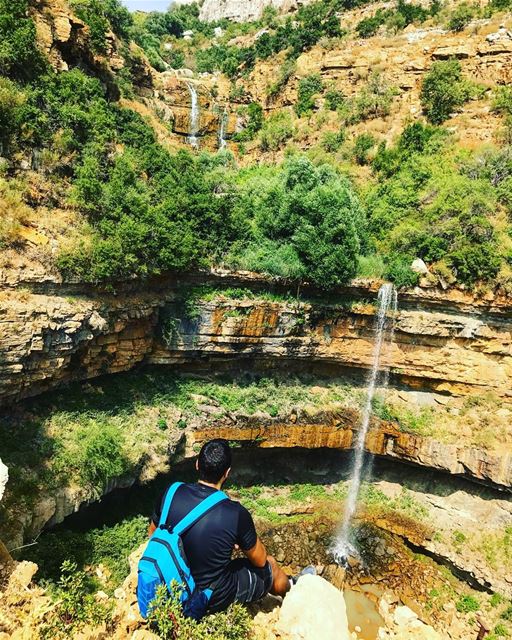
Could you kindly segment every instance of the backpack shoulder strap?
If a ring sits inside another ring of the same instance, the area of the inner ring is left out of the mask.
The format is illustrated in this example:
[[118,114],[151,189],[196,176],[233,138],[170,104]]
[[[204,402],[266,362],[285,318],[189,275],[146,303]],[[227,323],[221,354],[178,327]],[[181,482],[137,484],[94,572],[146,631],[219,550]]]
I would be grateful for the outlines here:
[[159,526],[165,525],[170,511],[172,501],[175,495],[177,490],[183,483],[181,482],[176,482],[171,485],[167,490],[164,498],[162,508],[159,524]]
[[221,491],[217,491],[205,499],[193,509],[174,527],[173,532],[180,536],[199,520],[208,512],[218,504],[223,501],[228,500],[227,495]]

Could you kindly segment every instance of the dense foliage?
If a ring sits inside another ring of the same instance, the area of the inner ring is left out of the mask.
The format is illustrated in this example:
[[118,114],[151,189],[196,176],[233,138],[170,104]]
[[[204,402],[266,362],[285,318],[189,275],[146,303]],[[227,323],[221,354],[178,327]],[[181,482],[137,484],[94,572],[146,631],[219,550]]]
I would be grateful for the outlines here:
[[365,238],[365,227],[364,218],[357,198],[348,180],[326,165],[316,167],[304,157],[298,156],[290,159],[285,165],[283,171],[265,175],[255,170],[245,184],[236,206],[242,212],[252,211],[253,216],[251,238],[231,252],[230,263],[246,268],[281,276],[306,278],[319,286],[327,288],[346,282],[355,275],[358,255]]
[[435,62],[424,78],[421,90],[421,101],[426,116],[431,123],[440,124],[449,118],[451,114],[478,93],[478,88],[463,77],[460,63],[456,58],[451,60]]
[[311,48],[322,38],[341,37],[343,33],[336,12],[361,4],[365,4],[365,0],[326,0],[301,7],[295,16],[269,26],[256,40],[252,45],[245,47],[226,44],[215,44],[209,48],[197,50],[197,71],[221,71],[230,77],[234,77],[251,69],[257,60],[267,59],[283,51],[287,51],[287,57],[291,59],[297,58],[301,53]]
[[390,256],[390,269],[388,275],[400,284],[412,284],[415,278],[408,268],[414,258],[418,257],[433,265],[440,275],[450,282],[456,277],[459,282],[471,285],[480,280],[489,280],[497,275],[501,262],[497,249],[497,235],[490,221],[497,208],[497,194],[491,179],[485,177],[484,171],[468,171],[463,156],[459,157],[445,144],[446,134],[443,130],[417,123],[406,128],[395,146],[391,150],[381,146],[374,162],[374,169],[384,178],[368,192],[366,199],[369,229],[375,244],[381,251]]
[[[368,131],[351,138],[344,127],[390,114],[398,90],[376,69],[350,98],[314,73],[297,80],[298,98],[293,110],[277,109],[265,118],[262,106],[247,97],[242,79],[232,82],[232,92],[242,104],[237,114],[244,127],[236,136],[242,154],[246,145],[274,155],[309,134],[303,127],[330,114],[339,124],[319,136],[318,147],[324,153],[314,162],[294,154],[282,165],[239,171],[230,154],[172,154],[158,142],[154,129],[140,115],[114,101],[111,87],[78,67],[66,73],[54,73],[37,48],[35,30],[24,0],[8,3],[0,0],[0,154],[33,153],[42,172],[56,177],[66,201],[82,213],[84,225],[58,255],[58,265],[65,277],[95,282],[107,282],[223,263],[293,279],[307,279],[326,289],[345,282],[358,272],[385,275],[401,285],[414,285],[419,277],[410,270],[411,261],[420,256],[445,282],[458,281],[469,286],[495,277],[503,263],[512,264],[512,250],[496,251],[501,239],[493,221],[494,211],[512,211],[510,157],[508,150],[484,154],[477,160],[456,153],[442,129],[417,123],[406,128],[394,147],[385,147]],[[72,0],[75,12],[88,24],[94,52],[106,54],[111,30],[121,40],[127,66],[115,77],[123,93],[130,92],[131,71],[139,63],[128,41],[135,38],[158,67],[190,60],[190,50],[176,45],[186,29],[193,31],[198,70],[220,69],[233,78],[251,68],[255,61],[283,52],[281,67],[266,92],[271,102],[297,74],[296,57],[324,37],[341,37],[338,12],[362,3],[339,0],[314,3],[300,8],[293,22],[269,10],[255,26],[200,22],[198,5],[176,6],[164,13],[130,14],[118,0]],[[467,101],[482,91],[464,77],[458,60],[435,62],[422,84],[421,97],[425,115],[432,124],[440,124]],[[0,183],[0,201],[9,212],[0,222],[0,241],[4,246],[15,243],[21,226],[30,223],[31,211],[25,202],[28,192],[6,175]],[[379,11],[356,27],[366,37],[384,20],[398,28],[439,11],[437,2],[427,9],[399,1],[391,14]],[[336,155],[355,166],[370,166],[375,179],[362,190],[363,208],[350,181],[324,163],[325,155]],[[504,140],[512,139],[512,100],[507,86],[494,93],[493,110],[504,116]],[[88,469],[84,461],[80,466],[81,481],[96,487],[121,469]],[[229,46],[228,36],[263,27],[250,46]],[[92,445],[108,452],[122,448],[114,431]],[[460,29],[470,15],[464,5],[451,15],[451,29]],[[227,37],[212,36],[215,26],[223,26]]]
[[415,22],[421,22],[425,20],[430,16],[436,14],[439,8],[439,4],[432,2],[428,10],[422,6],[412,3],[407,3],[403,0],[398,0],[395,8],[391,9],[378,9],[374,15],[363,19],[356,26],[356,31],[360,37],[367,38],[376,34],[378,30],[382,25],[386,25],[389,30],[397,31]]
[[209,616],[198,622],[184,617],[179,599],[179,593],[174,593],[169,596],[165,587],[160,587],[154,605],[148,619],[151,626],[162,640],[248,640],[253,636],[250,615],[244,607],[238,604],[233,605],[225,612]]
[[31,78],[42,70],[47,65],[36,44],[36,32],[34,23],[28,16],[28,0],[0,0],[0,75],[6,75],[21,80],[26,80]]

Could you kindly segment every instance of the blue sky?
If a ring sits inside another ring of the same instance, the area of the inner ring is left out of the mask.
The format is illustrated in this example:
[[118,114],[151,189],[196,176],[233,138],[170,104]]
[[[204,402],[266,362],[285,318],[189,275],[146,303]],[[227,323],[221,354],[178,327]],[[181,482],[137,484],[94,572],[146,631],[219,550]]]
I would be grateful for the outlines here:
[[156,11],[165,11],[170,5],[172,0],[122,0],[123,4],[131,10]]

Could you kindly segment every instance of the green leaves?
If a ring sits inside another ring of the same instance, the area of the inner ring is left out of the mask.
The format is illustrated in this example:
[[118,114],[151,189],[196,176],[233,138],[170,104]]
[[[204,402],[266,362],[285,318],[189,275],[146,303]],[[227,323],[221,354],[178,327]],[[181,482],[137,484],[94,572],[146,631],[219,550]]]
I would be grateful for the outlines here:
[[355,275],[358,254],[365,231],[364,219],[359,203],[348,181],[328,166],[315,167],[305,156],[296,156],[289,160],[278,175],[261,181],[255,176],[256,189],[249,186],[248,197],[242,199],[244,208],[253,212],[253,229],[254,241],[236,249],[229,260],[240,267],[263,271],[273,275],[295,278],[301,277],[327,289],[346,282]]
[[28,0],[0,0],[0,74],[22,81],[27,81],[34,77],[46,67],[46,61],[37,46],[35,25],[32,19],[28,17]]
[[424,112],[429,121],[434,124],[440,124],[449,118],[453,111],[459,108],[475,94],[475,85],[463,78],[460,63],[456,58],[445,61],[435,62],[424,78],[420,97]]

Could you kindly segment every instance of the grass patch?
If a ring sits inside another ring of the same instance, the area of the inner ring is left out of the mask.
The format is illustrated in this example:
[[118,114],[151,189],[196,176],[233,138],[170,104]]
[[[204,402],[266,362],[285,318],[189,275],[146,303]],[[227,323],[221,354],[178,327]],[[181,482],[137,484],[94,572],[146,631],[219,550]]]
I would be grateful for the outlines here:
[[22,559],[30,560],[39,565],[38,579],[48,582],[57,582],[61,573],[61,566],[66,561],[72,561],[78,568],[92,567],[92,569],[101,565],[106,568],[109,575],[106,585],[99,583],[95,573],[88,573],[87,578],[94,586],[112,591],[119,586],[129,573],[128,556],[147,539],[148,519],[141,515],[127,518],[114,525],[82,531],[63,530],[43,535],[34,547],[29,548]]

